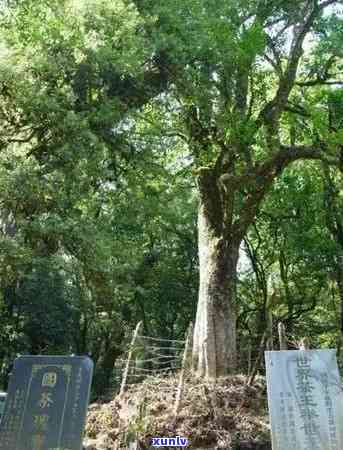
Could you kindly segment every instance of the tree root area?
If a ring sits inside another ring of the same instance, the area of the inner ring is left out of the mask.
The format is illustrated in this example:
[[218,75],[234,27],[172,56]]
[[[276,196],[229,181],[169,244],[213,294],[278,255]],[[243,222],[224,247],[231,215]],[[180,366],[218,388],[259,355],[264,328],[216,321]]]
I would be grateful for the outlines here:
[[131,385],[122,398],[116,397],[110,401],[90,405],[87,422],[84,449],[91,450],[126,450],[131,448],[145,450],[154,448],[150,446],[153,437],[183,437],[189,439],[187,448],[196,449],[259,450],[271,450],[265,382],[263,378],[257,378],[253,386],[247,386],[247,378],[240,375],[220,378],[214,383],[189,375],[186,380],[180,410],[175,418],[173,411],[179,378],[175,374],[167,377],[149,377],[139,384]]

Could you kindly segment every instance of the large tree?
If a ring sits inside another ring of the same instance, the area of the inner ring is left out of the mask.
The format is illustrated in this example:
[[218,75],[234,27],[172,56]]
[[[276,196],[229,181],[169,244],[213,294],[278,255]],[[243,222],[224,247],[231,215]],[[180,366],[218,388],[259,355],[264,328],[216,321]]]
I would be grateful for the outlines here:
[[[80,177],[81,190],[95,189],[104,182],[114,182],[120,170],[120,162],[141,147],[130,131],[132,124],[153,118],[155,132],[159,134],[163,145],[177,147],[183,152],[179,164],[192,163],[199,196],[198,221],[200,284],[194,338],[194,367],[199,374],[214,377],[228,373],[236,365],[236,327],[235,296],[239,247],[273,182],[289,164],[299,159],[319,159],[331,165],[339,162],[339,132],[324,125],[327,117],[322,104],[325,93],[315,102],[311,91],[317,86],[339,83],[342,29],[336,14],[323,16],[325,10],[342,3],[338,0],[269,0],[210,1],[202,0],[152,2],[148,0],[116,1],[97,0],[82,2],[72,1],[43,3],[26,0],[13,7],[15,13],[5,17],[7,43],[2,57],[7,65],[2,67],[2,105],[0,113],[3,120],[0,146],[21,145],[29,158],[34,158],[49,172],[61,167],[72,176]],[[187,150],[191,159],[184,157]]]
[[[236,327],[235,300],[239,247],[273,182],[289,164],[300,159],[322,159],[331,164],[339,164],[338,133],[330,133],[327,114],[320,103],[325,99],[325,90],[314,99],[311,90],[316,86],[341,83],[339,61],[340,23],[336,15],[323,18],[324,9],[338,2],[332,1],[306,1],[295,4],[291,2],[246,2],[218,4],[211,2],[196,2],[178,7],[182,12],[179,20],[172,19],[171,11],[164,12],[162,24],[177,38],[178,52],[175,64],[186,56],[188,62],[175,80],[174,94],[180,105],[178,124],[186,136],[187,145],[193,157],[199,193],[198,235],[200,274],[200,286],[193,347],[194,365],[199,374],[214,377],[225,374],[236,365]],[[304,50],[305,40],[312,34],[314,42]]]

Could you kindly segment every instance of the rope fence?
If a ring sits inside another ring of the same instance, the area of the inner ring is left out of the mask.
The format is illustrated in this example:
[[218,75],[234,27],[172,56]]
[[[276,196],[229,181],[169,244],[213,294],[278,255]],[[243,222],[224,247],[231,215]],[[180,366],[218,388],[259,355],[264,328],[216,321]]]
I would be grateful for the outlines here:
[[[117,359],[115,364],[114,383],[117,388],[111,391],[120,389],[120,395],[124,395],[123,394],[129,385],[141,383],[148,377],[153,376],[176,375],[184,378],[184,374],[180,373],[184,367],[188,368],[188,365],[191,359],[191,353],[193,330],[192,323],[190,326],[185,340],[160,338],[149,336],[142,334],[142,323],[139,323],[134,331],[131,342],[129,346],[125,357]],[[266,347],[266,341],[267,336],[265,332],[264,338],[260,346],[260,350],[257,355],[252,355],[248,344],[247,352],[239,353],[239,367],[244,368],[242,373],[246,373],[250,379],[250,383],[252,383],[258,371],[264,364],[263,351]],[[168,385],[164,386],[164,383],[159,383],[159,389],[168,389]],[[189,336],[189,343],[187,348],[187,339]],[[198,386],[193,386],[192,389],[196,388]]]
[[186,340],[158,338],[141,334],[142,325],[141,321],[137,326],[133,334],[126,358],[117,359],[115,366],[115,382],[118,387],[120,384],[120,396],[122,396],[129,385],[142,382],[149,376],[163,375],[165,374],[170,375],[182,369],[182,362],[184,358]]

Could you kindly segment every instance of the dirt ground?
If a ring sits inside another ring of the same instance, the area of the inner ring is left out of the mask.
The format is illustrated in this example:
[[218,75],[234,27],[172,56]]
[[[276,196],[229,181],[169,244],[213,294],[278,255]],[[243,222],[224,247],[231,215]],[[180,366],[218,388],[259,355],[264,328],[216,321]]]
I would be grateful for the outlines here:
[[248,449],[270,449],[270,438],[265,383],[263,378],[257,378],[253,386],[247,386],[247,379],[243,376],[232,376],[218,379],[215,384],[190,376],[186,377],[182,399],[178,415],[173,415],[178,382],[178,374],[167,377],[149,377],[142,384],[131,385],[120,400],[118,396],[108,403],[90,405],[89,409],[84,448],[88,450],[119,450],[132,448],[149,449],[152,437],[173,437],[178,436],[187,438],[189,442],[188,448],[196,449],[205,448],[224,448],[229,450]]

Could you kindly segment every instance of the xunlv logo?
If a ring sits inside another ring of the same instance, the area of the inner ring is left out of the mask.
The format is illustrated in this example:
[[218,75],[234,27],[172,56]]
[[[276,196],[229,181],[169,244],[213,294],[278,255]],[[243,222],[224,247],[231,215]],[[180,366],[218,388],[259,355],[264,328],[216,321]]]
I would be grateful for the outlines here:
[[181,446],[183,447],[188,445],[188,440],[187,438],[183,438],[179,436],[174,437],[176,438],[166,438],[160,437],[152,438],[152,443],[150,444],[154,447],[173,446]]

